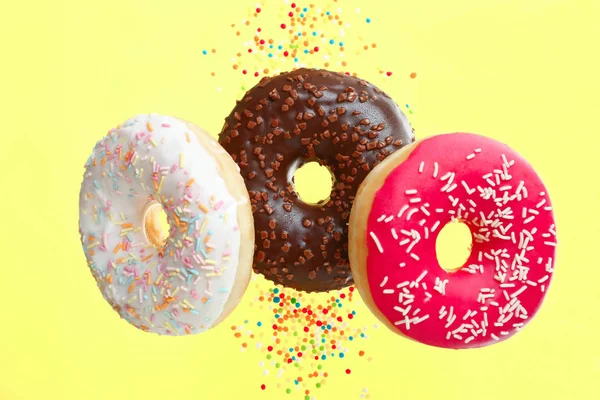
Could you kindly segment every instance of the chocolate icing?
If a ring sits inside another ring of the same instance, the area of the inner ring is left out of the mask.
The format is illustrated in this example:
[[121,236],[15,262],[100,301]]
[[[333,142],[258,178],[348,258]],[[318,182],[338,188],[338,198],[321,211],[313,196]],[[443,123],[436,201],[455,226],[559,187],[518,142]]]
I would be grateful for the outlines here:
[[[254,261],[254,271],[283,286],[310,292],[335,290],[354,284],[348,260],[348,219],[356,191],[371,169],[393,152],[415,140],[412,130],[404,114],[390,97],[371,84],[358,78],[323,70],[301,69],[270,78],[265,77],[238,102],[232,112],[226,119],[219,140],[239,166],[250,195],[255,222],[256,238]],[[303,202],[295,192],[292,180],[295,170],[312,160],[327,166],[335,177],[335,182],[329,199],[317,205]]]

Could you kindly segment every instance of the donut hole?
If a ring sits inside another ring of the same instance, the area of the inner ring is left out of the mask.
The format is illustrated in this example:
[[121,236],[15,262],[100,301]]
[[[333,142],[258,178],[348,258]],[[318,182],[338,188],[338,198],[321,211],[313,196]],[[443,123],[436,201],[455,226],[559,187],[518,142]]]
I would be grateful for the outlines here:
[[468,226],[460,220],[455,220],[443,226],[438,235],[436,241],[436,254],[439,265],[445,271],[449,273],[453,273],[458,271],[465,265],[471,254],[472,240],[472,234]]
[[294,173],[292,181],[294,185],[294,189],[302,201],[308,204],[319,205],[328,201],[335,183],[335,179],[330,169],[326,166],[322,165],[319,162],[313,161],[300,166]]
[[143,232],[146,239],[149,243],[158,248],[164,247],[168,238],[169,226],[167,215],[161,204],[155,201],[151,201],[144,207],[143,226]]

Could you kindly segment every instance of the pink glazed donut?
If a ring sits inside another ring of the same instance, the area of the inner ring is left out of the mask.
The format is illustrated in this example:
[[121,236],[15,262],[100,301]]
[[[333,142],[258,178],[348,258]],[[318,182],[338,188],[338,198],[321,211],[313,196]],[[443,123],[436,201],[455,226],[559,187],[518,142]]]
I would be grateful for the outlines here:
[[[406,337],[431,346],[456,349],[483,347],[509,338],[526,325],[540,308],[552,278],[556,247],[556,229],[550,199],[542,181],[530,164],[521,156],[504,144],[475,134],[454,133],[441,135],[418,141],[393,154],[372,171],[359,189],[350,217],[350,258],[353,274],[360,293],[373,313],[392,330]],[[447,272],[440,267],[436,255],[436,238],[444,225],[457,219],[469,227],[473,241],[471,254],[465,264],[457,271]]]

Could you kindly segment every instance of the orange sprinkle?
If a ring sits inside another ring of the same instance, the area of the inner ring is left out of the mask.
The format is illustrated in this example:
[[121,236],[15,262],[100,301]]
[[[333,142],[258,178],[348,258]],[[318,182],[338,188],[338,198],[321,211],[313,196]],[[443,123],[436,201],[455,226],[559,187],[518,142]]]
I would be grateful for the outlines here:
[[153,132],[153,128],[152,124],[148,121],[146,125],[149,132]]

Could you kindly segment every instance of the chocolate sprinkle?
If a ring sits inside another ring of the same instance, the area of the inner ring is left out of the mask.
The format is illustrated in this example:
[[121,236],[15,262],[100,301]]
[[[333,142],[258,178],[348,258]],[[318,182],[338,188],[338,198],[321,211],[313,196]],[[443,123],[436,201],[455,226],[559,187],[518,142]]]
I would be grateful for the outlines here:
[[[370,170],[393,152],[415,140],[410,126],[404,114],[390,97],[369,83],[358,78],[323,70],[300,69],[270,78],[263,78],[258,85],[249,90],[226,119],[219,141],[239,166],[250,194],[257,236],[254,270],[276,283],[299,290],[314,292],[336,290],[354,284],[348,260],[348,219],[356,191]],[[300,200],[289,179],[299,167],[313,160],[328,167],[336,179],[329,198],[317,205],[306,203]]]

